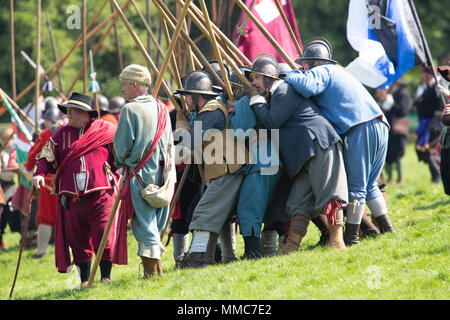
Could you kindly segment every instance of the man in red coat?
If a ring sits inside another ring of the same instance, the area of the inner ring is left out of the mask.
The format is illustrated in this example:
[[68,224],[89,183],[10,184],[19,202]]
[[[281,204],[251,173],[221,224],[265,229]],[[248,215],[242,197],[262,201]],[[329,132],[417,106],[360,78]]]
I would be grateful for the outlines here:
[[[54,173],[54,192],[60,196],[56,221],[55,244],[55,261],[59,272],[66,273],[71,263],[70,259],[69,246],[72,251],[73,261],[79,268],[82,287],[86,286],[89,278],[91,263],[94,254],[98,249],[115,200],[115,187],[118,183],[119,176],[115,171],[112,142],[116,131],[116,126],[106,121],[92,119],[97,117],[97,113],[91,106],[91,96],[73,92],[66,104],[58,104],[59,109],[68,116],[68,124],[57,131],[55,135],[51,137],[39,156],[36,172],[33,176],[32,183],[37,189],[45,185],[45,174]],[[112,262],[111,258],[115,240],[115,224],[113,224],[100,262],[101,282],[110,282]]]
[[[58,195],[51,194],[52,188],[51,189],[52,174],[50,173],[45,176],[45,183],[44,188],[40,189],[39,198],[39,209],[37,215],[37,250],[33,256],[33,258],[39,259],[45,256],[51,236],[52,229],[55,225],[57,207]],[[56,106],[48,108],[43,115],[45,130],[41,132],[34,144],[28,152],[27,159],[24,172],[29,172],[31,174],[36,164],[36,159],[50,138],[62,124],[62,115]]]

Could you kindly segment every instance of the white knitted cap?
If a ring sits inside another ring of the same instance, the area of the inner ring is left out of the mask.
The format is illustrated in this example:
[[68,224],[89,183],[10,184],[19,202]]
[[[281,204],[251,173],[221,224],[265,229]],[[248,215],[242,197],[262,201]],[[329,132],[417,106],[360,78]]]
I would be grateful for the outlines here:
[[119,77],[120,81],[129,82],[135,82],[139,84],[143,84],[149,86],[151,85],[151,75],[147,67],[135,64],[132,64],[124,68]]

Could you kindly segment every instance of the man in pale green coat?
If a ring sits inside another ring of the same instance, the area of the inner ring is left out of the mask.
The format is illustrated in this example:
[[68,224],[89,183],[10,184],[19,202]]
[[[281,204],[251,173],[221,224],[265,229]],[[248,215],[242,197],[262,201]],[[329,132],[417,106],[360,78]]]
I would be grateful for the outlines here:
[[[127,102],[122,109],[114,141],[114,153],[118,167],[128,166],[131,172],[145,156],[149,149],[155,136],[158,120],[158,112],[157,101],[147,92],[151,82],[151,75],[146,67],[133,64],[124,68],[120,75],[122,93]],[[144,268],[144,278],[150,277],[157,273],[162,275],[161,256],[165,250],[160,239],[160,233],[165,227],[169,213],[169,206],[158,208],[151,207],[141,196],[141,189],[150,184],[161,186],[163,169],[169,143],[173,143],[173,139],[170,118],[168,116],[165,130],[150,158],[144,166],[130,181],[130,190],[134,213],[131,221],[132,231],[138,243],[138,255],[142,260]]]

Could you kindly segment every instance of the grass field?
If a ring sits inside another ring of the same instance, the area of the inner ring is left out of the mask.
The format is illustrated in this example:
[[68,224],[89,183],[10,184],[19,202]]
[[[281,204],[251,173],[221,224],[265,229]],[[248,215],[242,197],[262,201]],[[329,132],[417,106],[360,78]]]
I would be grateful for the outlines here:
[[[136,255],[137,247],[132,233],[128,235],[129,261],[128,266],[113,266],[112,281],[109,285],[100,285],[98,277],[91,290],[78,289],[79,279],[76,269],[70,274],[58,274],[54,265],[54,250],[51,246],[46,257],[39,260],[31,259],[34,250],[24,252],[13,298],[31,300],[76,300],[81,299],[104,300],[152,299],[209,300],[249,299],[254,300],[277,299],[341,299],[345,300],[402,299],[450,299],[449,252],[449,225],[450,197],[444,194],[442,185],[433,185],[427,167],[422,163],[418,163],[413,147],[409,144],[403,164],[406,183],[402,185],[388,185],[387,190],[389,212],[397,233],[384,235],[374,239],[364,239],[359,245],[340,251],[312,247],[318,241],[319,233],[312,223],[299,252],[288,256],[266,258],[256,261],[240,261],[225,265],[210,266],[204,269],[175,271],[171,245],[163,257],[164,276],[142,281],[142,268]],[[19,251],[19,234],[10,232],[8,228],[4,237],[10,249],[0,252],[0,300],[8,299]],[[243,238],[237,234],[237,257],[243,254]]]

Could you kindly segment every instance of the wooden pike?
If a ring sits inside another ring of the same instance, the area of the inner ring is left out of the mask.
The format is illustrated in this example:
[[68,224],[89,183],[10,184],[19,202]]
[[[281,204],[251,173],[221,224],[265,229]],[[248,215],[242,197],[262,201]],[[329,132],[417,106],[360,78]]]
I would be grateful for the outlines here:
[[87,92],[88,81],[87,78],[87,66],[86,68],[87,62],[87,50],[86,29],[86,17],[87,13],[86,6],[86,1],[88,0],[82,0],[82,38],[83,50],[82,48],[83,56],[83,93],[86,94]]
[[171,54],[178,39],[179,34],[180,34],[184,19],[186,15],[189,5],[190,4],[192,0],[187,0],[185,5],[183,8],[181,15],[177,24],[173,35],[165,56],[163,64],[160,69],[158,75],[157,79],[154,86],[152,93],[153,97],[156,97],[164,75],[165,70],[168,64],[169,60],[172,56]]
[[[102,37],[94,48],[93,53],[93,55],[95,55],[101,47],[102,44],[111,31],[113,27],[117,22],[117,21],[120,17],[117,12],[115,12],[110,16],[113,17],[113,20],[105,32]],[[70,87],[66,93],[67,97],[73,89],[78,80],[82,77],[83,69],[81,69],[77,76],[75,78]],[[127,0],[122,6],[122,10],[125,10],[129,4],[131,0]],[[89,63],[89,61],[87,61],[85,65],[87,69],[87,63]],[[89,34],[88,37],[89,39]]]
[[[111,0],[116,10],[119,14],[129,33],[139,48],[142,54],[146,60],[151,69],[151,72],[156,73],[159,71],[149,55],[139,38],[132,28],[129,22],[121,9],[115,0]],[[166,82],[162,82],[161,85],[168,96],[175,108],[180,108],[176,100],[173,96],[171,91],[165,83]]]
[[15,56],[15,41],[14,20],[14,0],[10,0],[10,24],[11,56],[11,80],[13,99],[15,100],[17,95],[16,82],[16,77]]
[[297,39],[292,28],[292,27],[287,19],[286,15],[283,8],[281,4],[278,0],[274,1],[281,16],[287,29],[294,44],[299,54],[299,56],[303,56],[303,52]]
[[40,82],[40,76],[39,72],[40,58],[41,35],[41,0],[37,0],[37,33],[36,48],[37,52],[36,65],[36,75],[35,98],[35,103],[34,101],[35,109],[35,132],[39,134],[40,130],[39,125],[39,110]]
[[33,127],[35,126],[35,122],[30,118],[27,115],[17,104],[9,95],[0,88],[0,96],[4,96],[15,110],[19,116],[21,116],[24,121],[28,122],[29,125]]
[[[124,67],[123,64],[123,60],[120,43],[120,39],[118,31],[118,27],[117,24],[114,24],[114,35],[116,47],[116,51],[118,56],[119,64],[119,72],[121,72],[122,71]],[[115,11],[111,3],[111,10],[114,14]]]
[[259,21],[249,10],[241,0],[234,0],[237,5],[242,9],[258,28],[277,51],[290,66],[291,68],[296,69],[297,67],[296,65],[283,49],[266,29]]
[[[247,16],[246,15],[243,19],[241,26],[240,25],[237,29],[237,36],[234,43],[237,46],[239,43],[241,37],[244,33],[249,17]],[[251,4],[250,4],[249,9],[250,11],[254,8],[253,7],[255,0],[252,0]],[[276,1],[277,3],[277,0]]]
[[[211,67],[208,61],[202,56],[201,52],[197,52],[198,48],[193,42],[187,35],[182,33],[182,36],[186,38],[195,52],[197,56],[201,59],[204,66],[208,68],[208,69],[218,82],[220,86],[224,87],[223,83],[215,72]],[[219,48],[222,52],[223,57],[229,65],[241,80],[244,84],[251,85],[247,78],[242,76],[240,71],[234,64],[235,64],[220,45]],[[208,36],[209,34],[208,32],[201,22],[197,18],[194,14],[191,19],[196,25],[202,33]],[[170,18],[171,20],[175,19],[168,9],[167,7],[161,7]],[[161,0],[154,0],[155,2],[158,1],[160,5]]]
[[[186,32],[182,29],[181,33],[185,40],[187,40],[189,44],[193,50],[195,54],[200,60],[201,62],[208,70],[221,87],[225,87],[225,85],[215,72],[210,65],[208,61],[201,51],[196,45]],[[167,7],[163,4],[161,0],[153,0],[154,4],[160,9],[160,12],[163,12],[166,20],[171,28],[174,29],[175,25],[174,23],[176,19]],[[193,19],[192,21],[197,24]],[[207,30],[205,34],[208,34]]]
[[[173,69],[175,73],[175,77],[174,77],[177,83],[178,87],[182,87],[181,77],[179,71],[176,59],[175,58],[174,52],[172,50],[171,57],[171,64]],[[160,12],[160,17],[164,34],[165,34],[166,42],[169,43],[171,41],[168,29],[166,20],[163,18],[161,13]],[[188,111],[188,107],[187,107],[185,102],[184,99],[180,99],[180,100],[183,110]],[[181,110],[177,110],[178,113]]]
[[[70,50],[62,57],[47,69],[44,73],[40,75],[40,79],[44,78],[47,75],[56,68],[56,72],[54,72],[50,78],[53,78],[73,51],[79,47],[82,44],[81,39],[81,35],[80,35]],[[31,90],[35,87],[37,81],[34,81],[29,85],[16,97],[15,101],[19,101],[22,98]],[[100,29],[110,20],[111,16],[103,21],[98,25],[87,35],[87,40],[91,37]],[[94,17],[91,21],[87,28],[88,29],[92,26],[95,21],[100,14],[102,10],[109,0],[105,0],[105,2],[102,6],[97,12]]]
[[[144,25],[147,30],[148,34],[156,47],[160,55],[164,57],[165,53],[156,37],[148,23],[144,17],[142,12],[134,0],[131,0],[131,3],[134,7],[137,13]],[[171,73],[173,77],[175,77],[175,73],[171,65],[169,65],[168,68]]]
[[[202,8],[206,23],[207,28],[209,32],[209,38],[214,51],[214,53],[219,64],[222,75],[224,80],[225,86],[225,91],[227,92],[229,100],[234,102],[234,95],[224,66],[221,53],[218,47],[215,36],[212,26],[207,7],[204,0],[200,0],[200,4]],[[186,1],[186,5],[188,4]]]
[[32,202],[34,197],[36,193],[36,189],[34,187],[29,191],[29,195],[28,212],[25,227],[22,234],[22,241],[21,241],[19,253],[18,260],[12,286],[10,292],[9,296],[9,300],[11,300],[15,286],[15,285],[17,278],[21,260],[23,250],[27,233],[28,231],[31,215]]
[[[51,42],[53,56],[55,63],[58,59],[57,51],[56,49],[56,45],[53,33],[53,28],[52,30],[51,22],[49,16],[48,11],[46,11],[46,17],[47,25]],[[58,77],[60,89],[63,93],[64,91],[62,76],[60,70],[58,70]]]
[[[233,51],[233,52],[246,66],[251,66],[251,62],[234,44],[218,27],[213,24],[211,24],[217,36],[217,38],[223,41],[223,46]],[[196,19],[202,23],[203,27],[206,23],[201,10],[192,2],[190,6],[190,11],[188,11],[188,15],[192,20]],[[179,4],[184,4],[183,0],[176,0]],[[242,65],[238,63],[241,61],[235,61],[240,65]]]

